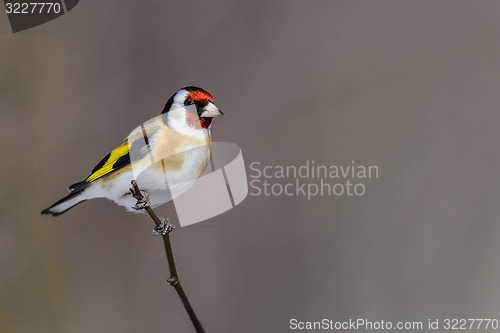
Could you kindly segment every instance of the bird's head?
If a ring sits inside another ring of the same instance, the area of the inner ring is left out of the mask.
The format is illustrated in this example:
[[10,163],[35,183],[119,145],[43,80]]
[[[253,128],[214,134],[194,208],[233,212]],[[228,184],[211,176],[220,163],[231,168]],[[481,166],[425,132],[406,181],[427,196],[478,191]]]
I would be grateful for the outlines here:
[[186,134],[193,131],[208,129],[211,125],[212,117],[224,115],[215,105],[212,95],[200,87],[189,86],[181,89],[168,100],[161,114],[165,117],[168,126],[177,131]]

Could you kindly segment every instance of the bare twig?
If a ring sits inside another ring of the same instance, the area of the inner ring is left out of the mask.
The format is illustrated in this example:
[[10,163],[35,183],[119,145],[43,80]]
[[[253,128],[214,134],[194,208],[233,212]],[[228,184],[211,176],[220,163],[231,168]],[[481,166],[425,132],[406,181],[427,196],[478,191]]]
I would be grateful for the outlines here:
[[182,287],[178,277],[169,235],[175,228],[175,226],[169,224],[165,224],[165,220],[158,217],[151,208],[149,204],[144,204],[144,197],[139,188],[137,183],[134,179],[131,183],[132,185],[131,192],[134,198],[138,200],[137,206],[141,205],[143,209],[147,212],[156,225],[154,230],[156,234],[161,234],[163,237],[168,263],[170,271],[170,276],[167,280],[175,289],[183,304],[185,309],[189,316],[197,333],[204,332],[205,331],[197,317]]

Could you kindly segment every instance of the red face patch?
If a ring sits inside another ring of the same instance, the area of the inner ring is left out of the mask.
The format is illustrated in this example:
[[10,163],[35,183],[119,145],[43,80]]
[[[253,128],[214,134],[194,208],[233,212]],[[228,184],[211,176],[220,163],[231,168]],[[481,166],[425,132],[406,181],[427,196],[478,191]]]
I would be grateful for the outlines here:
[[203,129],[207,129],[210,125],[212,120],[212,118],[201,118],[200,120],[200,124]]
[[213,103],[213,98],[211,94],[205,91],[189,91],[186,97],[188,99],[190,99],[196,102],[203,103],[203,104],[209,101]]
[[[186,111],[186,123],[191,127],[197,129],[206,129],[211,125],[212,118],[201,118],[196,114]],[[197,91],[189,91],[187,95],[186,94],[186,99],[190,99],[203,105],[209,102],[213,103],[214,101],[212,95],[208,92],[195,90]]]

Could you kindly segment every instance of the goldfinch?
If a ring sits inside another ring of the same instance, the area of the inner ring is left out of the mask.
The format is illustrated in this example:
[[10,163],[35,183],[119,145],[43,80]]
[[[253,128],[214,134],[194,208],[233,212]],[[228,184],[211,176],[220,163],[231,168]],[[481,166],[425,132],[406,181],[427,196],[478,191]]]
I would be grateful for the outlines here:
[[144,123],[132,131],[122,143],[101,160],[86,179],[69,187],[70,194],[41,212],[43,214],[60,215],[81,202],[95,198],[107,198],[130,211],[136,211],[133,207],[137,200],[129,192],[131,180],[137,180],[140,189],[148,194],[151,206],[156,207],[170,200],[188,189],[204,171],[210,161],[211,153],[211,137],[210,130],[212,118],[223,114],[214,104],[212,95],[201,88],[190,86],[181,89],[168,100],[160,116],[154,118]]

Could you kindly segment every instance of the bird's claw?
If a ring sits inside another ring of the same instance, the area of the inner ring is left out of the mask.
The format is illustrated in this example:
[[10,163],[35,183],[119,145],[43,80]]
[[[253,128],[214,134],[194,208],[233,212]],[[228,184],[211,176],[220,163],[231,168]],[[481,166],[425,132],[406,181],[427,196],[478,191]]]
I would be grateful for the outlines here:
[[160,218],[161,224],[156,226],[155,227],[152,232],[153,236],[155,236],[159,235],[164,236],[176,229],[176,226],[170,223],[168,219]]
[[133,206],[132,207],[133,209],[138,210],[144,209],[148,207],[150,207],[151,203],[150,201],[149,194],[148,193],[144,191],[140,191],[143,197],[141,200],[137,200],[136,204]]

